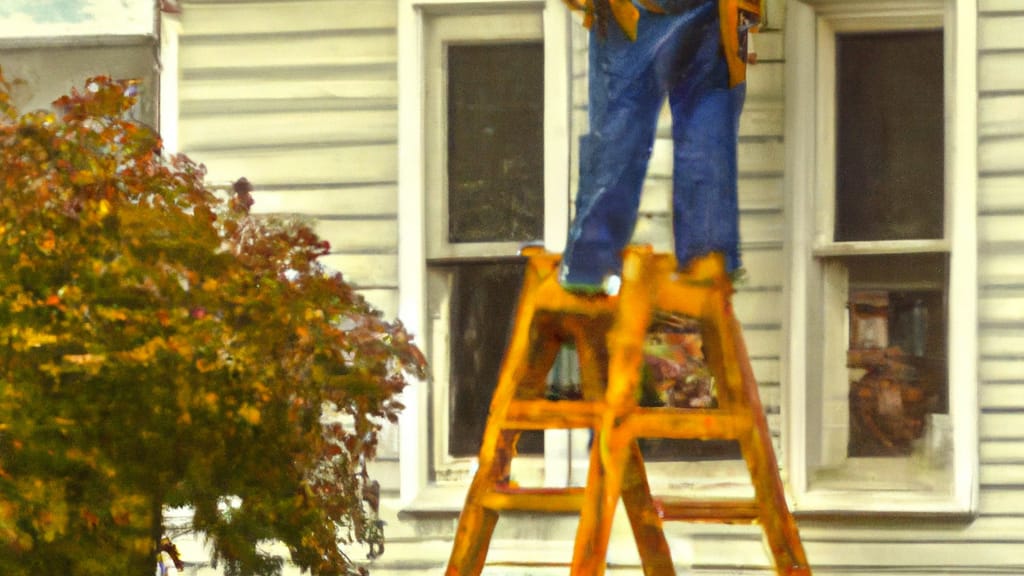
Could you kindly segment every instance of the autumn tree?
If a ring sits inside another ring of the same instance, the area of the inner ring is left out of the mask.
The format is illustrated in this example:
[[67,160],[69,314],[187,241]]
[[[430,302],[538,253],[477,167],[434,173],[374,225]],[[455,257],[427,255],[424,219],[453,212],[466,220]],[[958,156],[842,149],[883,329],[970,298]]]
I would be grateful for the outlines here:
[[0,573],[7,575],[73,574],[78,575],[153,574],[165,506],[192,506],[195,528],[209,536],[216,557],[230,574],[274,574],[282,561],[261,552],[260,544],[270,540],[286,543],[296,564],[318,575],[348,574],[356,570],[344,552],[346,543],[378,539],[361,492],[366,483],[364,462],[375,454],[378,427],[402,408],[395,398],[410,376],[422,376],[423,360],[400,324],[387,322],[336,273],[328,273],[318,261],[330,248],[303,222],[250,215],[251,191],[243,180],[226,201],[204,186],[204,169],[183,156],[164,156],[156,133],[124,117],[134,102],[122,84],[100,77],[55,102],[53,111],[18,112],[11,102],[9,84],[0,77],[0,544]]

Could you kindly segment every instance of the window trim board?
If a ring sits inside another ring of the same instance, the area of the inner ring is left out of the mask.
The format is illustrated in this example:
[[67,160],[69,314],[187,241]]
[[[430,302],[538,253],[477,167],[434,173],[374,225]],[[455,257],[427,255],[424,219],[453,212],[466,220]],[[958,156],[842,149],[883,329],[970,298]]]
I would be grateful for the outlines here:
[[[787,6],[785,83],[786,105],[786,215],[790,232],[787,242],[787,306],[784,329],[789,337],[782,364],[789,383],[783,388],[785,463],[798,512],[908,513],[970,515],[977,513],[978,497],[977,244],[977,97],[977,0],[916,0],[896,3],[889,0],[791,0]],[[811,457],[806,439],[822,431],[822,414],[808,407],[821,402],[822,389],[809,385],[810,365],[824,362],[821,349],[807,344],[824,340],[813,319],[821,312],[809,304],[825,291],[826,274],[815,259],[862,249],[881,254],[905,247],[917,252],[950,252],[950,294],[949,331],[958,337],[949,339],[950,415],[954,424],[954,468],[952,492],[948,497],[922,493],[898,495],[867,491],[811,490],[807,463]],[[883,243],[854,247],[823,237],[832,230],[834,158],[823,150],[835,150],[833,89],[835,33],[846,31],[876,31],[931,27],[945,26],[946,116],[946,238],[942,241],[899,246]]]

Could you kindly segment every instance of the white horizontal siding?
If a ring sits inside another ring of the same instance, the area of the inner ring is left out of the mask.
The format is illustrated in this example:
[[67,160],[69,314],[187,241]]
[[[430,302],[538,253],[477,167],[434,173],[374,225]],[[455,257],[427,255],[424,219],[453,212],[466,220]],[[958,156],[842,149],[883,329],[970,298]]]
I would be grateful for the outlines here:
[[[395,252],[395,77],[393,43],[396,0],[357,3],[333,0],[242,2],[193,2],[186,5],[183,45],[182,128],[184,145],[209,165],[212,175],[226,180],[245,175],[257,185],[257,210],[302,213],[313,214],[336,250],[325,261],[359,286],[390,315],[397,309],[397,259]],[[893,519],[870,521],[799,519],[810,562],[816,575],[934,574],[953,573],[961,575],[1024,574],[1024,391],[1024,241],[1024,115],[1024,5],[1021,0],[980,0],[979,212],[981,497],[977,520]],[[741,122],[740,171],[741,228],[748,279],[734,299],[772,426],[779,421],[784,270],[783,235],[782,32],[771,31],[756,38],[761,64],[750,69],[747,106]],[[502,517],[490,560],[484,575],[565,574],[576,518],[528,517],[523,521]],[[758,529],[671,524],[672,548],[681,574],[770,574]],[[375,576],[439,573],[447,560],[455,525],[453,516],[415,522],[399,520],[390,501],[387,554],[369,567]],[[671,146],[669,137],[670,117],[664,113],[641,206],[637,237],[670,251]],[[586,33],[574,25],[573,124],[577,135],[586,131]],[[620,518],[608,574],[637,574],[635,548]],[[374,465],[375,474],[393,494],[397,460],[383,445],[384,458]],[[559,565],[521,568],[508,563],[550,561]],[[351,55],[341,48],[363,42],[366,49]]]
[[[980,298],[979,304],[980,406],[981,517],[975,524],[989,523],[1005,527],[1002,533],[992,533],[992,542],[1021,544],[1024,539],[1024,270],[1024,181],[1024,36],[1021,31],[1024,20],[1024,4],[1017,0],[980,0],[979,31],[979,242]],[[988,546],[972,543],[962,549],[981,567]],[[1015,568],[1024,573],[1020,556],[1006,560],[1009,570]]]
[[356,3],[332,0],[186,2],[182,16],[180,118],[181,148],[206,164],[210,181],[224,184],[245,175],[256,187],[254,211],[314,215],[318,232],[332,244],[332,255],[326,260],[371,297],[393,309],[397,291],[397,74],[396,3],[392,0],[372,0]]
[[237,2],[229,0],[186,0],[187,34],[192,35],[224,35],[269,34],[295,32],[310,33],[325,31],[377,29],[381,28],[396,29],[396,2],[392,0],[370,0],[355,2],[347,0],[314,0]]
[[272,188],[262,185],[252,211],[259,213],[291,213],[298,212],[313,216],[358,218],[363,217],[372,218],[393,217],[395,213],[394,197],[397,193],[396,183],[372,184],[330,183],[316,187],[297,187],[291,184]]
[[280,111],[264,111],[248,112],[235,110],[229,116],[221,113],[201,114],[193,110],[181,123],[181,130],[189,135],[189,149],[200,151],[249,147],[256,143],[272,142],[276,145],[284,147],[300,147],[311,142],[331,141],[340,144],[357,144],[369,141],[397,141],[397,121],[394,109],[383,105],[378,109],[327,109],[319,107],[309,110],[295,110],[288,106],[282,106]]
[[[180,45],[180,148],[207,166],[209,181],[220,185],[244,176],[254,184],[255,213],[299,214],[310,217],[318,233],[331,244],[331,254],[323,259],[325,265],[339,272],[390,319],[397,316],[397,3],[393,0],[342,1],[337,0],[193,1],[184,1]],[[383,430],[377,457],[370,470],[386,494],[396,494],[399,488],[397,430],[389,425]]]

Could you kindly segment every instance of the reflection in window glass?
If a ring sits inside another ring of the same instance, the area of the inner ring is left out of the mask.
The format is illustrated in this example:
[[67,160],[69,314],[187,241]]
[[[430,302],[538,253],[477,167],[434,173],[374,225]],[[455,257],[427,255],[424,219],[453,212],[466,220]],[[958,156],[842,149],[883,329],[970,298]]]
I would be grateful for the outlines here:
[[943,238],[944,143],[943,36],[941,31],[894,33],[844,34],[837,36],[837,164],[835,241],[860,241]]
[[543,112],[544,108],[543,59],[543,43],[528,43],[491,45],[451,45],[447,47],[448,69],[448,240],[454,243],[512,241],[522,242],[540,240],[543,235]]
[[848,455],[852,457],[909,455],[917,449],[929,429],[941,424],[942,414],[948,414],[946,287],[947,274],[946,258],[943,254],[856,257],[848,259],[849,283],[849,343],[847,358],[850,387],[850,430]]
[[[718,408],[716,382],[705,358],[700,324],[697,320],[683,316],[658,312],[648,333],[644,348],[644,359],[639,402],[642,406],[684,408]],[[733,459],[741,457],[738,443],[730,440],[717,440],[643,438],[638,441],[646,461],[671,461]]]

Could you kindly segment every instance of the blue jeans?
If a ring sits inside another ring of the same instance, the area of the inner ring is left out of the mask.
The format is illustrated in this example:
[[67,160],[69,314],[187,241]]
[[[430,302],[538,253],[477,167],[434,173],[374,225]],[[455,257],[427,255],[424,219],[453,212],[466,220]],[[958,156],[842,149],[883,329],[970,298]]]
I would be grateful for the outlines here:
[[617,26],[608,25],[606,37],[591,31],[589,104],[590,131],[580,142],[580,178],[575,213],[563,259],[561,278],[565,285],[599,287],[608,276],[620,274],[622,253],[632,236],[637,217],[640,195],[653,145],[659,113],[666,96],[671,104],[674,151],[673,178],[673,229],[676,258],[682,268],[694,257],[716,252],[724,253],[729,272],[740,266],[738,223],[736,152],[739,118],[745,95],[744,83],[730,89],[728,68],[722,52],[717,0],[691,0],[682,13],[655,15],[641,8],[636,42],[629,41]]

